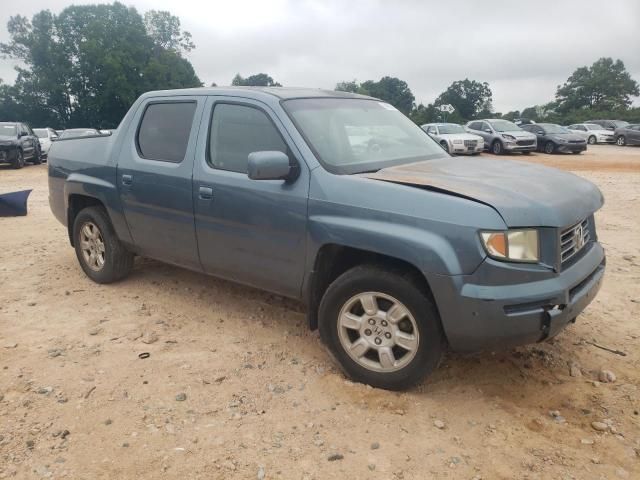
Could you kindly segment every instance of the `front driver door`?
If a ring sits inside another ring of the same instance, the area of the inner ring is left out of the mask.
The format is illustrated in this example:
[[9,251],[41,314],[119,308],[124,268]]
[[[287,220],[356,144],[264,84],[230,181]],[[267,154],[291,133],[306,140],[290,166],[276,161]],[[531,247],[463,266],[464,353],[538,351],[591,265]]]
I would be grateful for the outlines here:
[[[202,266],[205,272],[291,297],[299,297],[304,269],[309,173],[305,163],[298,160],[300,155],[275,113],[266,104],[250,99],[211,97],[205,110],[206,131],[200,135],[194,170],[194,199],[197,240]],[[274,180],[250,180],[247,175],[247,158],[250,152],[276,150],[286,153],[292,162],[298,165],[299,175],[294,181]]]

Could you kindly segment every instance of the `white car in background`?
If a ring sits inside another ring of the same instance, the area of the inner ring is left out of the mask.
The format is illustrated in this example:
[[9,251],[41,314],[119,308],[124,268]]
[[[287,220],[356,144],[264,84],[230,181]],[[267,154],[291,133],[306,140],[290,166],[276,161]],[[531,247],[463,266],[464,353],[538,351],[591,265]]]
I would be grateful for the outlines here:
[[615,143],[615,136],[613,131],[606,129],[600,125],[591,123],[581,123],[579,124],[573,124],[566,127],[572,132],[581,135],[586,140],[588,144],[593,145],[599,143]]
[[475,155],[481,153],[484,149],[484,140],[481,136],[469,133],[460,125],[452,123],[432,123],[421,125],[421,128],[444,148],[449,154],[470,154]]
[[48,153],[51,147],[52,142],[58,138],[57,132],[54,129],[46,127],[48,128],[34,128],[33,131],[38,138],[40,145],[43,159],[48,157]]

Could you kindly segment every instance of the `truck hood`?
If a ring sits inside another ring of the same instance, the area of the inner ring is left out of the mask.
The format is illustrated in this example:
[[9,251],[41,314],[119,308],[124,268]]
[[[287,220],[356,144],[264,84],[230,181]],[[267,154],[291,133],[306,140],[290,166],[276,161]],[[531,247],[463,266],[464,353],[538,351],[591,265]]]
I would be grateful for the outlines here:
[[499,213],[509,227],[565,227],[577,223],[600,208],[604,201],[602,194],[594,184],[571,173],[527,162],[478,158],[462,159],[454,157],[438,159],[385,168],[373,173],[361,174],[368,178],[433,190],[465,198],[491,206]]

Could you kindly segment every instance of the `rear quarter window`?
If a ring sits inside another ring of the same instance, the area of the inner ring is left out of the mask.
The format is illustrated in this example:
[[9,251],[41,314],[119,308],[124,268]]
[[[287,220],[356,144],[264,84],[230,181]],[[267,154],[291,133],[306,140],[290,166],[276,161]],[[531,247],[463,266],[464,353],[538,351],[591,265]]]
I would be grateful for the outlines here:
[[178,163],[184,159],[193,122],[196,105],[195,101],[183,102],[150,103],[146,108],[139,126],[137,136],[137,147],[140,156],[146,159]]

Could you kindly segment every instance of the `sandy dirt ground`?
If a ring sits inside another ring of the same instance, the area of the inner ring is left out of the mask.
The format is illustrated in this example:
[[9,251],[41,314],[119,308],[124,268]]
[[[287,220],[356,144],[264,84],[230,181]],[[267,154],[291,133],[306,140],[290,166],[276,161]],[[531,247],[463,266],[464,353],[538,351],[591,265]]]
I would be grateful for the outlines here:
[[[366,479],[640,479],[640,148],[597,146],[580,156],[539,154],[516,158],[569,169],[599,185],[607,200],[597,217],[600,238],[608,253],[608,269],[602,292],[576,323],[551,342],[501,352],[464,356],[448,353],[439,370],[416,389],[398,394],[348,382],[328,357],[315,332],[308,331],[303,307],[289,300],[150,260],[138,259],[131,277],[110,287],[91,283],[80,270],[63,228],[48,210],[46,166],[28,166],[18,171],[0,167],[0,192],[33,187],[28,217],[0,219],[0,478],[147,479],[173,478],[214,479]],[[615,373],[615,382],[599,382],[601,368]],[[624,352],[625,357],[593,346],[588,341]]]

